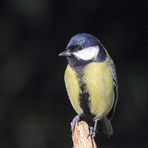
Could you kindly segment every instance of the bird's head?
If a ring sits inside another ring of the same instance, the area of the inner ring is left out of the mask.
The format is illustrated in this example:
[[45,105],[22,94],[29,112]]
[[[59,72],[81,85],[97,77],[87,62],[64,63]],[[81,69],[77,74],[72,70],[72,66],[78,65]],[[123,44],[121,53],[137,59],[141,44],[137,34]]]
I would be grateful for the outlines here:
[[81,33],[76,35],[71,38],[65,50],[58,55],[61,56],[66,56],[70,65],[73,66],[82,66],[94,61],[101,62],[103,62],[106,58],[106,54],[105,49],[98,39],[93,36],[93,35],[85,33]]

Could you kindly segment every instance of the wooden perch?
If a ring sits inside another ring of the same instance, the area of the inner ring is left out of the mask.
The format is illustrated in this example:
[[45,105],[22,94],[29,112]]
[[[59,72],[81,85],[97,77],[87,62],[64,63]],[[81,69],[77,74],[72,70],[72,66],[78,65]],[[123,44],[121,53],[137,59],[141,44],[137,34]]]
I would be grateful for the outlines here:
[[93,137],[91,136],[88,124],[85,122],[83,121],[79,121],[81,122],[77,123],[73,129],[72,133],[73,147],[74,148],[97,148],[96,144]]

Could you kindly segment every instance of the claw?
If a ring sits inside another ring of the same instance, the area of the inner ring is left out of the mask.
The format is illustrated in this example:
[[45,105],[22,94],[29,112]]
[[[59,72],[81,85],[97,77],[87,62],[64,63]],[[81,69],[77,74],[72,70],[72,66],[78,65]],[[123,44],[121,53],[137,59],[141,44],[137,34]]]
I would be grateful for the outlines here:
[[94,138],[96,135],[97,124],[97,120],[96,119],[94,126],[95,127],[90,127],[90,135]]
[[90,135],[93,139],[95,137],[96,133],[96,132],[93,127],[90,127]]
[[80,119],[79,115],[78,115],[74,117],[71,123],[71,129],[73,132],[73,130],[75,126],[79,121]]

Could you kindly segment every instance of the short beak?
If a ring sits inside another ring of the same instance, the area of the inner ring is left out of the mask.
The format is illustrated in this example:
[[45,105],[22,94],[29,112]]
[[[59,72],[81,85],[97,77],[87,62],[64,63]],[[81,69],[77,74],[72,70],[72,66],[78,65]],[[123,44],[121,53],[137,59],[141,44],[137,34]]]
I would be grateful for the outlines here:
[[67,50],[64,51],[58,54],[60,56],[71,56],[71,53]]

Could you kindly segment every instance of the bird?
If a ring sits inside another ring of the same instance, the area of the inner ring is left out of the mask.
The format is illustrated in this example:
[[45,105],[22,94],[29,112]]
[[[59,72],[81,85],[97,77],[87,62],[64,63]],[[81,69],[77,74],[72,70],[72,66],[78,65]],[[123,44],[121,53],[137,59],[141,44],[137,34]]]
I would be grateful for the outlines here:
[[85,117],[92,120],[94,122],[94,126],[92,132],[92,136],[94,136],[95,138],[98,120],[102,122],[103,132],[106,136],[110,137],[113,133],[113,129],[111,123],[115,110],[118,98],[118,83],[115,65],[107,50],[103,45],[94,35],[86,33],[78,33],[71,38],[66,47],[59,55],[67,58],[68,63],[65,71],[64,76],[65,85],[69,99],[73,107],[77,114],[75,118],[73,119],[72,123],[73,127],[80,119],[80,117]]

